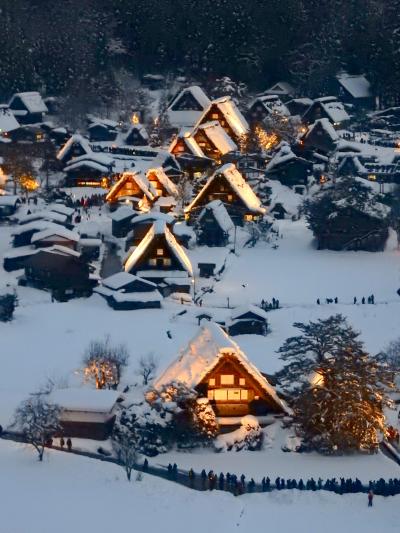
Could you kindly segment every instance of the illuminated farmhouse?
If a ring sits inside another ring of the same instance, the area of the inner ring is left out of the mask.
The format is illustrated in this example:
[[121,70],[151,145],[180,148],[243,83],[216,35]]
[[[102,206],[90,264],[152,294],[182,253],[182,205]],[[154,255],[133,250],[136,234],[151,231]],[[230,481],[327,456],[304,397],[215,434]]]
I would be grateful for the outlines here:
[[262,416],[269,414],[284,414],[290,411],[286,404],[278,396],[274,388],[255,366],[249,360],[236,343],[216,324],[211,322],[202,326],[200,330],[178,357],[158,378],[153,386],[157,389],[172,382],[182,382],[187,386],[196,390],[200,397],[207,397],[218,416],[233,417],[251,414]]

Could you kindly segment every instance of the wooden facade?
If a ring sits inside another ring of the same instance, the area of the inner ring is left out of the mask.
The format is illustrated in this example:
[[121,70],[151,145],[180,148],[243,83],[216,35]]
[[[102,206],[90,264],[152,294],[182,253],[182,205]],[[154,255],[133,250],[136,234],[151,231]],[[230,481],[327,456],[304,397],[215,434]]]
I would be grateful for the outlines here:
[[[163,279],[164,275],[169,271],[185,271],[185,270],[167,245],[165,235],[161,233],[162,234],[156,234],[150,244],[136,263],[131,273],[135,273],[139,271],[148,270],[160,271],[160,279]],[[156,280],[153,276],[151,279]]]
[[232,127],[229,123],[224,114],[219,107],[217,103],[213,102],[210,106],[208,110],[203,115],[198,125],[207,123],[208,122],[217,121],[220,125],[225,131],[232,140],[239,144],[240,138]]
[[266,392],[240,362],[235,357],[228,354],[221,358],[217,365],[208,373],[196,388],[200,395],[208,398],[215,411],[218,416],[243,416],[247,414],[262,415],[279,412],[275,403]]
[[196,199],[191,205],[187,216],[189,223],[193,223],[197,218],[203,208],[210,202],[216,200],[220,200],[224,205],[230,216],[236,225],[243,225],[244,220],[252,220],[257,218],[259,214],[252,212],[246,205],[240,196],[236,192],[228,180],[223,173],[217,173],[211,182],[202,189]]

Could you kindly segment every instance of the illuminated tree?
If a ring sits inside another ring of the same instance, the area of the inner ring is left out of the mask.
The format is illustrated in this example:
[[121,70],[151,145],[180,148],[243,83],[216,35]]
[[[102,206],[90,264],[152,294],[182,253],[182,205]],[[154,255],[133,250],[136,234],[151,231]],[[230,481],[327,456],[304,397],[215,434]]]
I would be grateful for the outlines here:
[[319,379],[302,392],[295,402],[294,409],[296,426],[305,446],[326,453],[338,453],[354,451],[376,451],[379,443],[379,434],[385,432],[385,417],[383,408],[393,406],[387,392],[393,388],[390,371],[376,359],[371,358],[365,351],[342,346],[333,356],[324,358],[318,369]]
[[45,395],[41,394],[37,394],[22,402],[15,412],[15,418],[14,425],[23,434],[25,441],[33,446],[37,452],[39,457],[39,461],[43,460],[44,449],[49,439],[53,437],[56,432],[60,430],[60,424],[59,420],[61,411],[58,406],[48,402]]
[[290,394],[295,394],[309,385],[310,376],[321,366],[326,359],[334,357],[345,349],[350,349],[355,353],[362,352],[362,343],[358,340],[359,334],[348,323],[345,317],[339,313],[326,319],[319,319],[315,322],[303,323],[294,323],[293,326],[301,331],[301,334],[287,339],[277,352],[282,360],[286,363],[284,367],[276,376],[284,390]]
[[38,184],[34,176],[35,176],[34,170],[31,158],[28,153],[26,147],[20,147],[24,145],[13,144],[7,146],[7,151],[5,151],[3,168],[4,172],[13,180],[14,190],[14,194],[17,194],[18,187],[25,193],[27,193],[38,188]]
[[116,345],[112,345],[109,335],[103,340],[97,340],[91,341],[84,354],[83,362],[84,366],[83,372],[86,380],[95,382],[96,388],[100,389],[109,388],[117,388],[120,381],[123,370],[128,365],[129,353],[126,346],[122,344]]

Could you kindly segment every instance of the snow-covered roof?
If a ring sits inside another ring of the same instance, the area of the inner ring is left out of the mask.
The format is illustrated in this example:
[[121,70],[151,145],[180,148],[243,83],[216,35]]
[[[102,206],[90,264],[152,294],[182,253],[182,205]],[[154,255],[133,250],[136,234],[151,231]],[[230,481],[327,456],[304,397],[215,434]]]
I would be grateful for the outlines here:
[[120,206],[117,210],[113,212],[109,215],[112,220],[116,221],[120,221],[126,218],[132,217],[133,218],[136,214],[137,212],[132,209],[132,207],[124,206]]
[[0,206],[14,206],[18,203],[22,203],[21,202],[20,198],[16,195],[0,195]]
[[232,320],[235,320],[247,313],[252,313],[256,315],[265,320],[268,320],[268,314],[262,309],[256,306],[249,304],[251,305],[247,305],[236,308],[232,314],[231,317]]
[[51,228],[55,230],[59,229],[60,225],[43,219],[39,219],[33,221],[26,224],[22,224],[12,230],[11,236],[20,235],[28,231],[35,230],[40,231],[46,229]]
[[[197,86],[192,86],[184,89],[177,94],[168,107],[167,113],[170,124],[175,127],[181,127],[183,126],[190,127],[194,126],[202,114],[204,110],[208,108],[210,104],[210,100],[201,88]],[[200,110],[191,109],[185,110],[173,110],[172,107],[189,91],[201,108]]]
[[29,214],[22,215],[18,217],[18,221],[21,226],[35,220],[47,220],[61,223],[62,224],[66,222],[67,218],[65,214],[60,213],[50,210],[45,210],[41,211],[37,211]]
[[216,177],[223,175],[236,193],[250,211],[263,214],[265,210],[262,206],[259,199],[249,185],[244,179],[234,164],[228,163],[217,169],[213,175],[208,180],[204,187],[200,190],[198,194],[188,207],[184,211],[189,212],[199,199],[209,187]]
[[191,276],[193,275],[192,266],[190,261],[186,253],[182,247],[177,241],[165,222],[157,219],[153,224],[137,247],[132,252],[129,256],[125,264],[125,271],[130,272],[146,251],[148,249],[156,235],[164,235],[167,246],[185,271]]
[[132,220],[132,226],[139,223],[146,222],[161,221],[167,224],[172,224],[175,220],[173,216],[167,213],[163,213],[158,211],[152,211],[139,215]]
[[175,147],[179,140],[182,140],[186,145],[189,150],[194,156],[201,157],[205,157],[205,155],[200,147],[197,143],[193,136],[194,132],[190,131],[186,128],[182,128],[178,135],[173,139],[171,144],[168,150],[172,153]]
[[280,81],[276,83],[266,92],[272,93],[276,92],[276,94],[293,94],[295,90],[293,86],[289,83],[284,81]]
[[108,201],[113,198],[124,185],[129,181],[134,181],[138,186],[143,193],[149,200],[153,200],[156,196],[156,192],[148,181],[147,177],[139,172],[124,172],[121,177],[113,186],[110,190],[106,197],[107,202]]
[[75,209],[71,207],[69,207],[63,204],[54,203],[54,204],[49,205],[48,208],[50,211],[62,214],[66,216],[70,216],[74,213]]
[[169,110],[179,100],[187,93],[190,93],[196,101],[203,109],[203,110],[207,108],[210,104],[210,100],[205,93],[201,87],[197,86],[191,86],[183,89],[175,96],[169,105]]
[[64,145],[60,150],[56,156],[58,160],[63,160],[75,143],[81,145],[85,153],[88,154],[92,152],[88,139],[84,138],[81,134],[73,134]]
[[119,290],[136,280],[138,280],[145,284],[152,286],[156,289],[157,287],[154,283],[150,282],[132,274],[122,271],[124,272],[119,272],[108,277],[102,280],[102,285],[110,289],[115,290]]
[[335,124],[340,124],[343,122],[349,121],[350,117],[344,107],[343,103],[337,100],[336,97],[327,96],[316,99],[315,102],[319,103],[331,121]]
[[317,126],[320,126],[329,136],[333,142],[337,141],[339,140],[339,136],[338,134],[331,123],[328,118],[317,119],[312,125],[310,125],[304,137],[305,138],[307,138],[313,131]]
[[14,115],[7,105],[0,105],[0,137],[2,133],[7,133],[14,130],[19,128],[19,124]]
[[161,166],[153,168],[149,168],[146,173],[146,176],[150,183],[149,176],[150,178],[151,174],[155,174],[157,178],[168,194],[176,198],[179,194],[176,186],[170,179]]
[[72,241],[77,242],[79,241],[80,237],[78,233],[59,226],[58,228],[48,228],[38,232],[32,236],[31,242],[33,243],[42,240],[46,240],[52,237],[60,237],[64,239]]
[[234,229],[234,225],[232,220],[227,211],[223,203],[219,200],[213,200],[204,207],[199,216],[199,221],[206,214],[207,210],[211,210],[221,229],[227,233]]
[[249,126],[246,120],[238,108],[233,100],[230,97],[226,96],[213,101],[210,105],[216,105],[221,112],[236,135],[239,137],[245,134],[249,131]]
[[[222,155],[237,150],[238,148],[236,144],[221,126],[218,121],[211,121],[200,125],[197,129],[202,130],[206,136]],[[195,132],[192,134],[195,135]]]
[[251,376],[268,396],[272,398],[277,405],[284,411],[289,413],[290,411],[286,405],[277,395],[274,389],[260,372],[249,360],[236,343],[224,332],[220,326],[212,322],[207,322],[190,342],[186,348],[182,350],[179,356],[156,380],[154,384],[155,388],[159,388],[164,385],[174,381],[178,381],[182,382],[191,388],[196,387],[215,367],[224,356],[228,355],[235,358],[238,362]]
[[20,98],[24,106],[25,106],[29,113],[47,113],[48,109],[41,96],[38,92],[34,91],[29,92],[23,92],[14,94],[10,101],[9,105],[11,106],[15,98]]
[[114,129],[118,127],[118,122],[109,119],[101,118],[90,114],[86,114],[87,118],[91,125],[98,124],[106,126],[108,128]]
[[290,146],[287,142],[282,142],[278,151],[274,155],[267,165],[266,168],[266,172],[270,171],[277,166],[297,158],[297,157],[293,152]]
[[142,138],[147,141],[149,139],[149,135],[146,129],[145,128],[142,124],[134,124],[130,126],[130,127],[124,138],[126,143],[129,136],[130,136],[133,131],[138,131]]
[[337,76],[338,83],[354,98],[368,98],[372,96],[371,85],[370,83],[364,75],[350,75],[346,73],[342,73]]
[[74,388],[67,388],[65,389],[58,389],[53,391],[49,394],[48,401],[59,406],[62,410],[71,411],[79,411],[96,412],[109,413],[113,408],[118,399],[122,394],[118,391],[104,389]]
[[283,103],[278,95],[263,95],[255,99],[252,105],[256,104],[257,102],[261,103],[268,113],[272,114],[276,114],[284,116],[289,116],[290,114],[289,110]]

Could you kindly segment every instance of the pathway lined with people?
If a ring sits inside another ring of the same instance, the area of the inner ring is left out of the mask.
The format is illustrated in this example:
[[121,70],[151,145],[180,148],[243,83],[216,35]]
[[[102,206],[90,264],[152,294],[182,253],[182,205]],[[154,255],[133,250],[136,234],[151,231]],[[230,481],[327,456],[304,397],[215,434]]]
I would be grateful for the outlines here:
[[[233,473],[214,473],[211,469],[207,472],[204,468],[200,473],[192,469],[188,470],[181,469],[176,465],[150,464],[147,458],[142,462],[135,464],[133,470],[167,480],[193,490],[202,491],[212,491],[216,490],[228,492],[235,496],[239,496],[246,493],[266,493],[278,490],[289,490],[296,489],[310,491],[326,490],[337,494],[356,493],[363,493],[367,494],[371,491],[378,495],[388,496],[400,494],[400,478],[394,478],[387,481],[382,478],[376,481],[369,481],[368,486],[357,479],[334,478],[325,480],[311,478],[306,480],[288,479],[278,477],[273,481],[266,475],[261,482],[257,482],[252,478],[248,478],[243,474],[239,476]],[[60,452],[72,454],[118,465],[124,467],[123,463],[114,456],[86,451],[74,448],[73,443],[71,447],[60,446],[53,444],[47,448]],[[5,431],[0,435],[1,439],[22,443],[28,443],[21,433]],[[399,465],[399,461],[392,457],[395,462]]]

